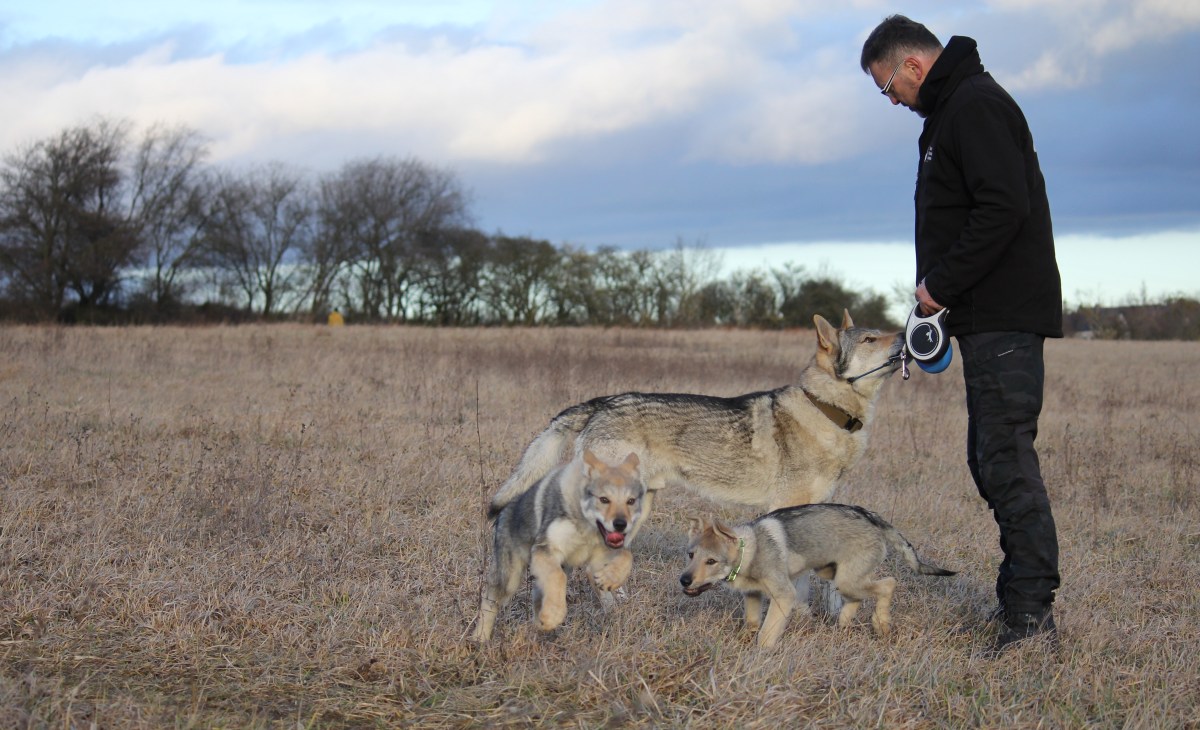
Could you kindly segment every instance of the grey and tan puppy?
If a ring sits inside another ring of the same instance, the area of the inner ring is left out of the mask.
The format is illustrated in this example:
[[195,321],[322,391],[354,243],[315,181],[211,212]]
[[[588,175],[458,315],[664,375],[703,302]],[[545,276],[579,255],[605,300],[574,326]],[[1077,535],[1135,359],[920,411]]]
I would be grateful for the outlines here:
[[534,580],[534,607],[539,628],[548,631],[557,628],[566,616],[566,567],[585,567],[606,608],[611,607],[611,592],[622,586],[630,574],[632,557],[625,540],[642,518],[645,487],[638,470],[638,457],[631,452],[622,464],[611,466],[587,450],[582,455],[553,471],[495,515],[493,557],[482,598],[474,639],[481,643],[490,639],[499,610],[522,584],[527,566]]
[[[893,577],[872,578],[890,548],[902,555],[910,567],[919,574],[947,576],[956,573],[921,561],[910,543],[895,528],[874,513],[856,506],[828,503],[778,509],[747,523],[732,527],[702,518],[691,518],[689,528],[688,565],[679,579],[685,593],[693,597],[723,582],[744,594],[746,627],[758,631],[758,645],[765,648],[776,645],[798,600],[793,579],[809,570],[832,582],[845,600],[839,615],[838,626],[848,628],[864,599],[874,597],[876,604],[871,623],[880,636],[890,631],[890,605],[896,582]],[[764,623],[761,618],[761,601],[764,596],[771,600]]]

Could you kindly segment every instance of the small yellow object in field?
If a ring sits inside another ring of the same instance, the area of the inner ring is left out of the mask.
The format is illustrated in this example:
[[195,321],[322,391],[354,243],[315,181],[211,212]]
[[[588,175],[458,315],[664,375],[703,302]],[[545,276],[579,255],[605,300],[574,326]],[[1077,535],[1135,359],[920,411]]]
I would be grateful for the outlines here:
[[340,326],[344,325],[344,318],[336,309],[328,315],[328,325],[333,326]]

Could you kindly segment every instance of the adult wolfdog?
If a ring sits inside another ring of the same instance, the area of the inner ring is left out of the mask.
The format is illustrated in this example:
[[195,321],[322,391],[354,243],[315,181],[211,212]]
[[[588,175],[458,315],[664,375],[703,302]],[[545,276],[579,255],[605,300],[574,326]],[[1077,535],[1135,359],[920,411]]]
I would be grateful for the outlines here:
[[901,366],[903,334],[856,327],[846,311],[839,329],[819,315],[814,316],[817,340],[816,353],[800,375],[798,384],[732,397],[691,394],[627,393],[596,398],[561,411],[526,449],[516,469],[491,500],[488,514],[493,516],[557,466],[588,449],[603,458],[614,461],[633,451],[639,457],[641,474],[648,488],[643,507],[648,514],[655,490],[680,485],[710,499],[768,510],[829,500],[840,476],[863,455],[874,414],[874,403],[885,378]]

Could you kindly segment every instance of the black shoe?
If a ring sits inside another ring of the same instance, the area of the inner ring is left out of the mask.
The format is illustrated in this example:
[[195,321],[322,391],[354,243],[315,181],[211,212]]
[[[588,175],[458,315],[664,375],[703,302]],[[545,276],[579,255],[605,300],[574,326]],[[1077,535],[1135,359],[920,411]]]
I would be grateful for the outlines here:
[[1036,639],[1049,649],[1058,649],[1058,634],[1052,612],[1048,609],[1043,612],[1018,613],[1005,614],[998,634],[989,653],[998,654],[1019,643],[1026,642],[1031,643]]

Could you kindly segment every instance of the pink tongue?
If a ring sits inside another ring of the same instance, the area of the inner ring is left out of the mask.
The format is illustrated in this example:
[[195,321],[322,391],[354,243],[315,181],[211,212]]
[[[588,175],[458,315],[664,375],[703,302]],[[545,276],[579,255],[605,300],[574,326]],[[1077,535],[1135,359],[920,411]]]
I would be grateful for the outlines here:
[[623,544],[625,536],[621,533],[615,532],[610,532],[605,534],[606,543],[610,546],[615,547],[619,547]]

